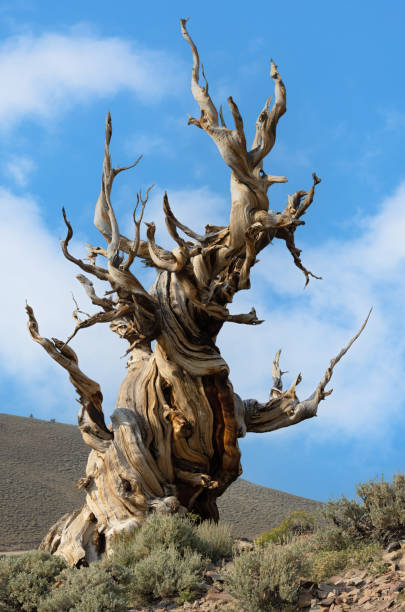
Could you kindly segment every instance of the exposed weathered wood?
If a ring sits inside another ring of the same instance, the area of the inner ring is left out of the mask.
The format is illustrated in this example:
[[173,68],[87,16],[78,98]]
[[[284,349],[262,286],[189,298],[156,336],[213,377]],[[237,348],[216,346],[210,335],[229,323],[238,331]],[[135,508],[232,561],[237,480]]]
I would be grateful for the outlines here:
[[300,402],[294,391],[301,380],[301,374],[299,374],[291,388],[284,392],[282,390],[282,373],[279,367],[280,349],[277,353],[273,365],[273,386],[271,390],[269,401],[264,404],[252,399],[244,400],[246,428],[248,432],[263,433],[290,426],[316,416],[319,403],[332,393],[332,389],[327,391],[326,387],[332,376],[334,367],[346,353],[365,328],[371,313],[371,309],[360,329],[350,341],[347,346],[342,349],[336,357],[332,359],[322,379],[310,397]]
[[[181,32],[191,48],[193,60],[191,90],[201,112],[200,119],[189,118],[189,123],[198,126],[212,138],[225,162],[231,168],[231,208],[228,227],[206,226],[206,235],[200,235],[176,219],[165,193],[163,205],[167,230],[175,244],[171,252],[155,243],[155,224],[147,224],[146,240],[140,239],[141,224],[150,189],[144,197],[139,193],[134,213],[134,239],[121,235],[111,200],[112,186],[117,174],[136,165],[140,160],[125,168],[112,168],[109,148],[112,134],[111,116],[106,118],[104,157],[100,194],[97,201],[94,222],[107,244],[103,247],[88,245],[88,264],[72,255],[67,248],[74,232],[63,210],[68,235],[62,243],[63,255],[85,272],[109,284],[105,297],[98,297],[91,281],[81,273],[77,277],[92,303],[102,310],[81,320],[78,305],[74,311],[75,329],[65,342],[41,337],[32,308],[27,305],[30,335],[67,371],[78,393],[81,406],[79,425],[85,442],[91,447],[86,473],[77,485],[86,490],[86,503],[80,511],[63,517],[50,531],[43,543],[44,548],[65,557],[73,566],[99,558],[108,547],[113,533],[138,527],[150,512],[194,512],[205,518],[218,519],[216,500],[241,472],[238,438],[250,431],[269,431],[294,424],[315,415],[319,403],[329,392],[325,390],[335,366],[364,328],[331,363],[313,395],[301,403],[294,390],[301,377],[287,391],[283,391],[278,351],[273,366],[273,386],[268,403],[242,399],[233,391],[228,368],[214,341],[225,322],[253,325],[262,323],[254,308],[246,314],[230,314],[227,308],[237,291],[250,288],[250,269],[256,264],[258,253],[274,239],[284,240],[296,266],[302,270],[308,283],[311,274],[304,266],[295,243],[295,232],[314,197],[315,187],[321,180],[314,174],[312,187],[308,192],[300,190],[290,196],[282,213],[271,210],[267,193],[270,185],[286,182],[287,178],[265,174],[262,163],[275,144],[277,124],[286,110],[286,90],[276,65],[271,60],[270,73],[275,89],[273,106],[269,97],[258,117],[253,145],[248,151],[242,117],[234,100],[230,97],[228,101],[235,128],[226,128],[222,110],[218,112],[210,96],[204,73],[205,87],[199,84],[200,63],[197,49],[187,30],[186,20],[181,20]],[[127,374],[121,385],[110,427],[104,423],[101,388],[79,369],[77,356],[69,344],[79,330],[107,321],[112,330],[128,342]],[[158,278],[149,293],[133,273],[139,258],[155,268]],[[105,258],[104,268],[96,265],[97,257]]]

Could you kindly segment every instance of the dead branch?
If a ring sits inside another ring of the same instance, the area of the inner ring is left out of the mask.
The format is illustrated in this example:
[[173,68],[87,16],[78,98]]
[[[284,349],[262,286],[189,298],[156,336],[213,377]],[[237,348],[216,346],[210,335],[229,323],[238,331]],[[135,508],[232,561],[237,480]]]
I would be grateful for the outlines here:
[[79,281],[83,287],[86,293],[94,305],[101,306],[104,310],[108,311],[114,309],[114,305],[111,299],[101,298],[96,295],[93,283],[83,275],[79,274],[76,277]]
[[274,146],[276,137],[276,129],[279,119],[286,113],[286,89],[275,64],[271,59],[270,66],[270,76],[273,80],[275,85],[275,102],[270,112],[269,109],[271,98],[267,100],[265,105],[258,118],[256,126],[256,133],[254,141],[255,147],[250,151],[249,156],[252,166],[256,167],[268,154]]
[[69,346],[54,337],[52,341],[39,335],[39,328],[32,308],[26,303],[26,311],[28,315],[28,329],[33,340],[40,344],[56,362],[69,372],[69,378],[79,395],[80,401],[90,420],[93,435],[102,440],[108,441],[113,438],[112,432],[106,428],[102,407],[102,401],[103,397],[98,383],[87,377],[79,368],[77,355]]
[[326,391],[326,386],[330,382],[334,368],[341,359],[348,351],[361,334],[368,322],[372,309],[371,309],[358,332],[354,335],[346,346],[331,361],[323,377],[312,395],[305,400],[300,402],[295,393],[295,389],[301,380],[300,373],[291,388],[284,392],[282,391],[281,372],[279,368],[279,350],[273,364],[273,386],[269,402],[262,404],[252,399],[244,401],[247,431],[260,433],[272,431],[292,425],[316,416],[319,403],[332,393],[332,389]]
[[[122,264],[122,270],[128,270],[138,253],[139,248],[140,244],[140,228],[144,213],[145,207],[148,201],[149,193],[154,186],[153,184],[147,189],[146,194],[144,200],[142,197],[142,193],[137,194],[137,201],[133,213],[133,220],[135,228],[135,237],[126,262]],[[140,201],[141,203],[141,210],[138,218],[136,218],[136,212]]]
[[62,212],[65,223],[67,227],[67,234],[65,240],[61,241],[61,245],[62,251],[65,257],[70,261],[74,263],[83,270],[89,273],[94,275],[101,280],[108,281],[109,279],[108,271],[104,269],[94,265],[89,264],[85,264],[82,260],[76,258],[68,252],[68,247],[69,243],[73,235],[72,227],[67,218],[66,213],[64,208],[62,208]]

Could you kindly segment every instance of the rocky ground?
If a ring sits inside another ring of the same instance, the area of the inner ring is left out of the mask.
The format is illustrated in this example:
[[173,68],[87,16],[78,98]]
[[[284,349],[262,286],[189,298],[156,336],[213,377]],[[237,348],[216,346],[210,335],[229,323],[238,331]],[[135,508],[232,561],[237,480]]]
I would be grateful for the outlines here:
[[[353,569],[339,575],[333,576],[327,581],[318,583],[303,581],[297,606],[297,610],[304,612],[337,612],[358,611],[362,610],[371,612],[390,611],[405,611],[405,541],[390,545],[383,558],[387,566],[387,571],[376,575],[370,576],[364,571]],[[181,604],[174,600],[163,600],[150,607],[135,606],[129,610],[133,612],[155,612],[167,610],[174,612],[183,612],[187,610],[198,610],[202,612],[212,612],[218,610],[234,612],[238,609],[238,601],[225,589],[223,576],[224,568],[213,565],[205,574],[205,581],[199,598],[192,602],[185,602]],[[250,547],[244,544],[241,540],[241,546]]]
[[[405,571],[391,570],[386,573],[368,578],[364,572],[352,570],[347,574],[334,577],[327,582],[304,584],[297,608],[303,612],[321,611],[328,612],[341,612],[363,610],[374,612],[387,610],[394,611],[405,610]],[[200,599],[193,602],[186,602],[180,605],[174,600],[164,600],[151,607],[136,606],[130,609],[134,612],[144,612],[170,610],[174,612],[183,612],[187,610],[198,610],[206,612],[217,610],[226,610],[230,612],[236,610],[238,602],[223,587],[223,577],[219,568],[215,568],[206,572],[206,579]]]

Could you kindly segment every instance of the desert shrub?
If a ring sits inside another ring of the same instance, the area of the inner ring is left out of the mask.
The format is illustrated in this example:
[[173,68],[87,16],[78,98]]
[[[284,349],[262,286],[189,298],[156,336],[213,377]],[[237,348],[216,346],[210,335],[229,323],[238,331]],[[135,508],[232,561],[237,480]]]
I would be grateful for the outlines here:
[[326,580],[332,576],[348,568],[349,560],[349,554],[348,549],[342,549],[338,550],[324,550],[314,553],[311,557],[311,578],[316,581]]
[[339,500],[329,502],[324,511],[325,517],[333,522],[346,536],[354,541],[375,540],[385,545],[392,541],[405,537],[405,474],[399,474],[394,476],[392,484],[384,480],[376,480],[358,485],[357,494],[361,501],[349,500],[343,496]]
[[262,534],[256,541],[257,544],[264,544],[270,542],[278,544],[285,544],[292,540],[295,536],[300,535],[314,531],[316,522],[316,518],[314,515],[304,511],[293,511],[281,524],[270,531]]
[[196,531],[199,541],[197,544],[197,549],[200,553],[208,556],[212,561],[216,562],[223,558],[232,556],[233,542],[231,527],[229,524],[221,522],[215,523],[212,521],[205,521],[197,526]]
[[311,568],[311,578],[316,581],[325,580],[329,578],[333,575],[351,568],[357,568],[366,569],[371,573],[377,573],[384,570],[384,566],[381,559],[382,547],[377,543],[360,543],[355,546],[336,550],[319,550],[313,553],[310,558]]
[[129,586],[131,575],[129,571],[122,567],[118,566],[107,559],[106,561],[93,563],[88,567],[66,569],[60,575],[56,584],[51,590],[46,598],[41,601],[37,612],[126,612],[129,602]]
[[231,527],[224,523],[216,524],[210,521],[206,521],[198,525],[188,518],[182,518],[177,515],[152,514],[139,529],[130,534],[118,534],[112,543],[113,557],[115,562],[126,567],[133,567],[137,562],[146,557],[157,547],[167,548],[172,546],[181,553],[187,550],[193,550],[215,561],[232,554],[232,544]]
[[339,551],[347,548],[352,544],[352,540],[347,537],[347,535],[334,525],[328,525],[316,530],[313,534],[308,544],[312,550],[316,552],[327,551]]
[[113,556],[115,562],[126,567],[133,567],[137,562],[146,557],[157,547],[167,547],[172,546],[180,551],[198,548],[198,538],[195,531],[195,527],[189,519],[180,517],[176,514],[151,514],[142,526],[142,527],[129,534],[121,533],[116,536],[112,544]]
[[112,547],[113,549],[113,557],[115,562],[126,567],[132,567],[140,560],[146,557],[157,547],[168,547],[172,546],[181,552],[187,549],[199,550],[199,539],[196,534],[196,530],[191,521],[186,518],[182,518],[177,515],[156,514],[150,515],[141,528],[130,534],[118,534],[114,540]]
[[276,546],[270,543],[246,553],[236,556],[224,575],[226,585],[230,592],[238,599],[243,610],[249,611],[291,610],[296,609],[295,603],[297,599],[300,582],[300,578],[310,575],[310,567],[308,556],[302,543],[298,542],[291,542],[283,546]]
[[147,556],[137,562],[132,569],[131,594],[134,599],[141,603],[151,602],[155,599],[179,595],[182,599],[190,599],[195,591],[200,588],[202,581],[202,575],[206,565],[200,554],[187,548],[181,553],[171,543],[168,547],[158,546]]
[[362,504],[355,500],[348,500],[344,495],[336,501],[329,501],[326,505],[323,511],[325,518],[330,520],[341,533],[349,540],[353,542],[370,539],[372,535],[372,525],[366,509]]
[[44,551],[33,551],[22,555],[2,558],[0,562],[0,601],[3,605],[3,609],[8,610],[36,611],[40,601],[48,592],[54,583],[56,578],[66,566],[65,561],[61,558],[50,554]]

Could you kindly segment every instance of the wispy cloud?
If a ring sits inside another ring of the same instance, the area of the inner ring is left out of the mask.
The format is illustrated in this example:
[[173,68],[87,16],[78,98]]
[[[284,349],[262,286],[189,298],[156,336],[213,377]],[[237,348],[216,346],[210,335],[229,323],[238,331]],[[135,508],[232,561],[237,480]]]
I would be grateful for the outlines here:
[[[369,309],[373,305],[372,316],[364,333],[336,369],[332,383],[335,393],[320,406],[320,417],[314,429],[317,435],[328,436],[347,435],[357,437],[368,435],[383,435],[405,417],[401,412],[405,388],[403,373],[405,369],[405,326],[403,316],[403,306],[405,299],[405,243],[403,239],[405,228],[405,183],[393,195],[384,200],[377,214],[366,219],[359,225],[357,240],[330,240],[315,246],[305,245],[303,236],[297,236],[305,264],[323,277],[322,281],[313,280],[304,292],[302,275],[294,266],[284,245],[279,243],[269,247],[260,257],[261,261],[254,270],[253,289],[248,296],[240,295],[233,308],[241,310],[255,304],[259,316],[267,321],[257,329],[225,329],[220,341],[225,354],[231,363],[233,383],[244,395],[266,399],[271,381],[271,361],[276,350],[282,346],[282,367],[288,371],[286,383],[301,370],[304,380],[297,391],[301,398],[308,396],[317,384],[330,359],[340,350],[359,327]],[[238,351],[233,350],[237,336]]]
[[29,157],[25,155],[12,155],[4,164],[4,174],[11,178],[19,187],[26,187],[30,178],[30,177],[36,168],[35,162]]
[[173,157],[175,154],[175,150],[174,145],[160,135],[151,133],[136,133],[129,137],[125,145],[125,149],[129,155],[135,156],[140,154],[145,155],[153,154],[156,157]]
[[129,90],[142,99],[149,101],[157,100],[176,91],[176,84],[181,72],[181,65],[166,53],[138,47],[121,38],[105,38],[73,29],[69,35],[46,33],[40,36],[22,35],[6,39],[0,47],[0,80],[2,84],[2,94],[0,102],[0,128],[7,129],[27,118],[44,120],[54,117],[74,103],[82,103],[94,98],[110,97],[121,90]]
[[[52,236],[43,222],[38,205],[32,197],[19,197],[0,187],[0,258],[2,262],[2,285],[4,289],[0,322],[0,368],[3,380],[16,381],[29,399],[27,414],[31,412],[42,418],[55,417],[61,420],[74,420],[77,409],[75,393],[68,380],[67,374],[37,345],[29,337],[26,326],[25,301],[34,307],[42,335],[65,339],[73,329],[74,323],[71,316],[73,308],[71,291],[74,292],[84,310],[90,309],[76,279],[77,269],[66,261],[61,254],[57,238]],[[105,396],[105,410],[109,415],[112,411],[118,386],[124,375],[124,360],[119,359],[124,351],[124,346],[107,327],[100,326],[96,333],[94,328],[71,344],[78,352],[81,367],[87,374],[100,382]],[[14,401],[10,398],[11,407]]]
[[390,131],[396,131],[405,127],[405,113],[396,109],[385,109],[379,113],[383,118],[385,122],[385,130]]

